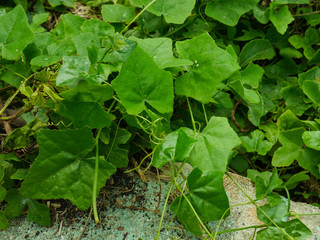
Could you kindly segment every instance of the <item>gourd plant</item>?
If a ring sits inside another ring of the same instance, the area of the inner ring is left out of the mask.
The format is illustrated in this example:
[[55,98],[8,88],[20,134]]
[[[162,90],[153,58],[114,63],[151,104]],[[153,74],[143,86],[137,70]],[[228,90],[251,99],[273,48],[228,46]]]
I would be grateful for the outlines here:
[[[0,229],[9,228],[7,220],[18,216],[28,206],[28,219],[44,226],[51,225],[49,208],[37,200],[67,198],[82,211],[93,205],[95,222],[99,221],[96,204],[96,198],[109,177],[115,173],[117,168],[128,168],[129,157],[137,153],[141,158],[140,164],[131,170],[137,170],[147,158],[152,158],[149,165],[164,171],[173,178],[166,200],[157,235],[159,240],[162,220],[172,188],[177,188],[180,194],[169,207],[189,232],[199,236],[205,233],[211,239],[224,232],[210,230],[206,223],[228,217],[231,208],[222,182],[225,174],[234,181],[227,169],[247,174],[257,186],[256,199],[248,198],[257,208],[258,217],[264,224],[258,226],[257,239],[306,239],[312,233],[297,217],[288,221],[290,207],[278,193],[285,193],[287,198],[310,178],[319,179],[320,150],[319,87],[320,70],[319,29],[318,1],[300,0],[249,1],[233,0],[140,0],[88,1],[58,0],[38,1],[17,0],[2,6],[0,13],[1,100],[0,121],[4,124],[3,143],[0,159],[0,201],[7,202],[0,214]],[[86,8],[84,16],[68,13],[71,8]],[[12,129],[14,119],[22,118],[26,124]],[[187,163],[194,169],[186,177],[182,170]],[[255,201],[267,197],[268,205],[259,207]],[[16,109],[15,113],[7,116],[8,108]],[[320,194],[311,191],[303,196]],[[146,154],[135,146],[141,147]]]

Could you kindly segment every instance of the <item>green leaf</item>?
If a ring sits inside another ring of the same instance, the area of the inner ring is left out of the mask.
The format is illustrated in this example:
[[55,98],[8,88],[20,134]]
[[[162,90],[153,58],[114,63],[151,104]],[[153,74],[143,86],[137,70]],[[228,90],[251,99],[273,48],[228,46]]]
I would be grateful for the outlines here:
[[213,0],[207,4],[205,12],[208,16],[213,18],[224,24],[231,26],[235,26],[238,22],[241,16],[252,9],[258,4],[259,0],[249,0],[245,1],[239,0]]
[[217,85],[222,81],[228,78],[233,73],[239,69],[237,60],[226,51],[218,47],[208,33],[205,33],[190,40],[182,41],[176,43],[177,50],[181,57],[191,60],[193,63],[188,72],[177,79],[175,84],[176,94],[191,97],[203,103],[208,103],[211,99],[213,92],[217,89]]
[[60,5],[64,5],[68,7],[75,7],[74,2],[74,0],[48,0],[48,1],[52,7],[55,7]]
[[[3,201],[7,193],[7,190],[2,186],[0,186],[0,203]],[[0,181],[2,181],[1,176],[0,178],[1,180]]]
[[32,200],[28,202],[29,211],[28,209],[28,221],[31,222],[35,222],[39,224],[40,226],[44,226],[48,227],[51,225],[50,210],[46,205],[42,204],[35,200]]
[[[223,187],[223,179],[224,171],[209,171],[203,172],[199,169],[195,168],[189,175],[187,179],[189,189],[189,193],[186,196],[199,216],[202,221],[206,222],[220,219],[229,207],[228,199],[225,191]],[[174,211],[178,218],[184,225],[188,230],[195,234],[200,235],[202,232],[199,227],[199,223],[194,214],[186,199],[182,197],[177,197],[170,207]],[[224,216],[226,217],[230,212]]]
[[210,170],[219,171],[225,171],[227,166],[228,161],[228,157],[230,153],[233,148],[241,143],[237,135],[234,131],[230,126],[226,118],[218,117],[212,117],[207,125],[204,129],[202,133],[197,136],[197,141],[187,161],[189,163],[195,168],[199,168],[203,172]]
[[44,28],[39,26],[40,25],[48,20],[49,14],[49,12],[44,12],[46,13],[35,14],[32,19],[32,23],[30,25],[31,28],[34,33],[37,33],[45,31],[45,29]]
[[277,30],[280,34],[284,34],[286,31],[288,27],[288,26],[294,19],[291,14],[289,10],[288,6],[281,6],[279,10],[273,3],[271,3],[270,20],[273,24]]
[[103,20],[107,22],[111,22],[113,23],[118,22],[122,22],[129,23],[135,16],[135,8],[118,4],[116,5],[106,4],[102,6],[102,12]]
[[1,54],[3,58],[10,60],[17,60],[20,56],[25,48],[34,40],[34,35],[32,31],[29,26],[27,17],[22,7],[19,5],[6,14],[0,17],[0,44]]
[[282,182],[283,182],[279,177],[276,169],[273,170],[273,172],[261,172],[261,173],[256,170],[248,169],[247,174],[247,175],[256,185],[256,197],[261,200],[265,196],[269,197],[268,196],[272,195],[272,191],[276,188],[280,186],[281,186]]
[[245,159],[245,157],[241,155],[238,155],[232,159],[229,163],[229,167],[230,167],[236,171],[241,173],[245,172],[249,168],[249,164],[247,159]]
[[291,176],[285,183],[284,186],[289,190],[294,189],[300,182],[305,181],[310,179],[311,178],[307,175],[308,173],[308,171],[304,171],[300,172]]
[[[176,1],[168,0],[157,0],[151,5],[147,8],[147,11],[156,15],[156,16],[160,16],[163,15],[165,19],[168,23],[182,24],[189,15],[191,15],[191,12],[195,5],[196,0],[174,0]],[[152,2],[152,0],[131,0],[131,2],[134,6],[138,6],[141,7],[141,5],[147,6],[148,4]]]
[[246,148],[247,152],[256,152],[259,154],[264,156],[270,150],[273,145],[273,144],[266,140],[263,140],[265,136],[262,131],[258,130],[256,130],[250,133],[251,137],[245,136],[240,137],[241,141],[242,141],[242,145]]
[[113,89],[108,85],[93,85],[89,84],[85,81],[81,80],[76,87],[68,91],[64,91],[61,95],[64,100],[62,101],[57,113],[62,116],[69,118],[73,123],[76,128],[88,127],[91,128],[101,128],[109,126],[111,122],[110,114],[105,111],[102,104],[113,97]]
[[270,122],[264,125],[260,125],[259,128],[264,131],[265,131],[266,138],[273,144],[275,144],[278,140],[279,130],[278,126],[274,123],[272,122]]
[[287,58],[301,58],[302,56],[302,54],[297,50],[291,47],[286,47],[288,48],[281,48],[279,54],[284,57]]
[[277,124],[279,127],[280,131],[288,130],[296,128],[304,127],[304,125],[302,121],[298,118],[296,116],[292,111],[288,110],[282,114],[279,118],[277,122]]
[[19,216],[26,207],[28,206],[29,210],[28,211],[28,220],[34,222],[35,222],[41,226],[47,226],[47,227],[51,225],[50,210],[46,205],[42,204],[41,204],[35,200],[22,196],[18,191],[14,189],[10,189],[7,194],[5,199],[7,203],[7,204],[5,208],[5,214],[7,218],[11,219]]
[[304,93],[308,96],[308,98],[312,100],[315,104],[320,105],[320,86],[319,82],[312,80],[307,80],[303,82],[302,89]]
[[107,36],[113,36],[115,32],[115,31],[114,27],[110,24],[97,19],[89,19],[84,21],[80,28],[83,32],[90,32],[95,33],[93,34],[99,37],[99,38],[103,38]]
[[7,218],[5,216],[4,212],[0,210],[0,230],[4,230],[8,228],[9,228],[9,224]]
[[313,28],[308,28],[305,33],[305,35],[306,36],[302,37],[299,35],[295,35],[291,36],[288,40],[292,46],[293,46],[297,49],[303,48],[305,57],[308,59],[311,59],[315,52],[313,48],[312,49],[312,45],[317,44],[318,44],[320,40],[319,31]]
[[307,147],[304,147],[304,143],[302,137],[303,132],[305,131],[304,128],[296,128],[280,132],[279,137],[280,142],[283,146],[277,149],[273,156],[272,163],[273,166],[278,167],[288,166],[292,164],[294,160],[298,161],[299,165],[312,173],[316,178],[320,179],[319,167],[320,161],[320,152]]
[[20,168],[22,169],[17,169],[17,170],[13,175],[12,174],[10,178],[12,179],[23,180],[27,174],[29,169],[24,169]]
[[315,80],[320,79],[320,68],[317,66],[316,66],[311,69],[307,70],[307,71],[300,74],[299,75],[299,80],[298,78],[299,85],[302,89],[303,83],[304,81],[308,80],[312,80],[317,81]]
[[113,122],[111,126],[107,128],[104,128],[101,135],[101,141],[106,145],[102,145],[100,149],[99,147],[100,154],[106,156],[107,160],[107,161],[111,163],[118,168],[123,168],[128,166],[129,158],[128,160],[128,155],[129,151],[125,148],[127,146],[124,146],[130,138],[131,137],[131,133],[124,129],[120,128]]
[[261,82],[264,71],[259,65],[253,64],[251,61],[248,66],[242,71],[240,72],[241,74],[241,82],[244,86],[246,85],[251,87],[252,88],[258,88],[260,82]]
[[247,43],[243,48],[239,56],[240,65],[243,66],[247,65],[249,62],[257,60],[262,60],[267,59],[269,60],[273,58],[276,54],[274,49],[270,41],[266,39],[256,39]]
[[[27,176],[21,186],[20,190],[23,195],[31,198],[46,199],[56,199],[63,198],[71,200],[79,209],[83,210],[89,208],[92,202],[92,190],[95,167],[95,158],[84,158],[90,152],[91,152],[94,146],[93,142],[93,138],[91,130],[86,128],[79,130],[66,130],[62,131],[52,130],[43,130],[38,133],[38,143],[40,153],[32,165]],[[106,181],[116,170],[114,166],[109,163],[101,156],[99,160],[98,185],[98,193],[100,188],[104,186]]]
[[146,102],[149,104],[161,113],[173,112],[173,86],[171,74],[158,68],[158,67],[151,57],[139,47],[136,47],[134,51],[131,54],[127,61],[123,66],[117,78],[112,81],[112,85],[129,114],[134,115],[141,113],[145,107]]
[[287,107],[287,109],[292,111],[292,112],[298,116],[301,116],[307,109],[311,107],[311,104],[306,104],[307,100],[301,89],[296,86],[289,86],[281,89],[281,93],[286,103]]
[[63,57],[63,64],[59,71],[56,81],[57,86],[62,85],[75,86],[78,82],[81,77],[85,77],[88,74],[89,70],[91,64],[89,59],[86,57],[70,56],[67,56]]
[[320,151],[320,131],[305,131],[302,136],[302,138],[307,147],[309,147],[316,150]]
[[159,145],[154,153],[152,163],[154,167],[160,168],[164,165],[172,161],[182,161],[189,156],[192,149],[196,141],[193,137],[193,131],[187,128],[181,128],[167,135],[164,141]]
[[57,56],[52,56],[40,55],[42,56],[38,56],[34,58],[33,57],[30,63],[32,65],[40,67],[46,67],[51,65],[61,60],[61,57]]
[[141,39],[133,37],[129,38],[137,42],[140,47],[152,57],[156,64],[162,69],[170,67],[174,67],[191,65],[193,63],[189,60],[185,59],[180,59],[173,57],[172,46],[172,40],[169,38],[153,38]]
[[284,218],[287,217],[288,213],[288,209],[285,202],[283,201],[281,201],[281,203],[277,205],[272,207],[268,204],[265,205],[260,207],[267,215],[266,217],[258,207],[257,212],[258,219],[265,223],[270,224],[271,224],[271,221],[268,219],[271,218],[276,224],[280,224],[282,223]]
[[14,130],[7,136],[5,140],[4,145],[11,149],[18,149],[26,147],[32,143],[33,141],[32,137],[43,125],[42,121],[38,120],[40,119],[35,119],[35,120],[22,127],[18,128]]
[[265,9],[261,9],[259,5],[256,5],[253,9],[253,13],[255,18],[261,23],[263,24],[267,24],[269,20],[270,14],[270,9],[269,7]]

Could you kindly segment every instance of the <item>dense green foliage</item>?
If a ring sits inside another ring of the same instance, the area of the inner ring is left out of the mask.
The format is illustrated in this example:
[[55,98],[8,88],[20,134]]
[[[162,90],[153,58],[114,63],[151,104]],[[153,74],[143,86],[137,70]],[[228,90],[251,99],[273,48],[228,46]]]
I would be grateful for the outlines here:
[[[311,235],[310,231],[297,217],[289,221],[290,207],[279,194],[289,197],[312,198],[315,205],[319,198],[319,186],[305,191],[309,180],[320,179],[320,118],[319,114],[320,96],[320,34],[319,30],[320,16],[317,12],[320,7],[319,1],[299,0],[118,0],[85,0],[77,2],[73,0],[14,0],[0,8],[0,111],[2,146],[0,157],[0,201],[6,203],[0,213],[0,229],[9,228],[7,220],[18,216],[28,206],[28,219],[44,226],[51,226],[49,208],[37,200],[65,198],[84,211],[93,205],[95,220],[99,221],[96,208],[96,198],[109,177],[119,168],[132,168],[128,158],[133,156],[142,163],[149,157],[151,165],[169,174],[173,178],[170,191],[175,187],[182,193],[169,207],[190,232],[198,236],[206,233],[212,240],[215,236],[205,223],[227,217],[230,209],[222,178],[231,170],[247,175],[256,185],[256,199],[249,199],[253,203],[266,197],[269,204],[258,208],[258,218],[265,223],[257,232],[257,239],[305,239]],[[188,176],[181,174],[184,164],[189,164],[194,168]],[[24,119],[23,125],[14,121]]]

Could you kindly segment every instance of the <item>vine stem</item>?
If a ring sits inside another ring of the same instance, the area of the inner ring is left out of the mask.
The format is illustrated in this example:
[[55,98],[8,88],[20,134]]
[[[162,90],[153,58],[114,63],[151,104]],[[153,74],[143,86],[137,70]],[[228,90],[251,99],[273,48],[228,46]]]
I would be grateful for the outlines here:
[[183,192],[180,187],[176,180],[176,178],[173,178],[174,183],[178,190],[187,202],[189,206],[195,215],[201,226],[205,231],[209,237],[213,240],[215,239],[214,237],[204,224],[200,218],[196,211],[192,205],[192,204]]
[[160,233],[162,224],[164,217],[165,212],[168,202],[172,189],[173,188],[174,182],[172,181],[166,197],[162,212],[159,225],[157,233],[156,240],[158,240],[160,236]]
[[[3,114],[6,109],[11,103],[16,96],[20,91],[23,86],[25,86],[26,82],[34,76],[34,74],[31,75],[27,78],[26,78],[19,74],[19,76],[24,78],[24,82],[23,80],[20,85],[13,95],[7,100],[3,106],[3,107],[0,111],[0,117]],[[10,70],[9,67],[8,69]]]
[[194,119],[191,107],[190,102],[188,98],[189,97],[186,97],[189,110],[192,123],[194,131],[194,136],[196,136],[197,130],[196,128]]
[[258,209],[262,212],[263,216],[264,214],[268,220],[289,239],[292,240],[294,240],[291,236],[276,224],[268,215],[265,211],[258,206],[258,205],[245,191],[234,179],[228,172],[225,172],[225,173],[236,185],[246,196],[256,207]]
[[129,28],[129,26],[139,18],[143,12],[147,10],[153,3],[157,1],[158,0],[154,0],[152,1],[142,9],[142,11],[137,14],[138,15],[134,17],[136,18],[132,18],[134,19],[123,29],[121,31],[119,34],[120,35]]
[[92,193],[93,201],[93,209],[94,217],[96,224],[99,223],[99,217],[97,212],[97,208],[96,201],[98,176],[99,166],[99,142],[100,134],[102,130],[102,128],[101,127],[98,131],[97,135],[95,139],[96,151],[95,168],[94,176],[93,189],[93,195]]

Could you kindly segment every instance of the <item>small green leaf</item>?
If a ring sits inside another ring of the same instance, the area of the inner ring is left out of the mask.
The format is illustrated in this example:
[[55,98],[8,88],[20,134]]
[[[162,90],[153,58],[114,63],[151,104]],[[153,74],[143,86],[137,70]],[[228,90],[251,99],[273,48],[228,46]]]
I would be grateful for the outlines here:
[[[174,0],[176,1],[168,0],[157,0],[151,5],[147,8],[147,11],[158,16],[164,15],[165,20],[169,23],[182,24],[189,15],[191,15],[191,12],[195,5],[196,0]],[[131,2],[134,6],[138,6],[141,7],[142,5],[146,6],[152,2],[152,0],[131,0]]]
[[48,1],[52,7],[55,7],[60,5],[64,5],[68,7],[75,7],[74,2],[74,0],[48,0]]
[[281,8],[279,9],[272,3],[271,2],[270,20],[273,24],[277,30],[280,34],[284,34],[286,31],[288,27],[288,26],[294,19],[291,14],[287,5],[279,7]]
[[49,12],[44,12],[46,13],[35,14],[32,19],[32,23],[30,25],[31,28],[34,33],[37,33],[45,31],[45,29],[44,28],[39,26],[40,25],[48,20],[49,14]]
[[34,35],[32,31],[29,26],[27,17],[22,7],[19,4],[18,6],[6,14],[7,15],[0,16],[0,40],[1,54],[5,59],[12,60],[17,60],[29,43],[30,44],[34,39]]
[[176,43],[177,50],[181,57],[191,60],[193,63],[188,72],[177,79],[175,84],[176,94],[191,97],[203,103],[207,103],[210,102],[211,98],[219,83],[229,77],[233,73],[239,69],[237,60],[226,51],[218,47],[215,42],[207,32],[190,40],[182,41]]
[[295,35],[291,36],[288,40],[292,46],[293,46],[297,49],[303,48],[305,57],[308,59],[311,59],[315,52],[311,45],[318,44],[320,39],[319,32],[319,31],[313,28],[308,28],[305,33],[305,35],[306,36],[302,37],[299,35]]
[[46,67],[51,65],[61,60],[61,57],[57,56],[50,56],[40,55],[42,56],[38,56],[32,59],[30,63],[32,65],[40,67]]
[[116,5],[106,4],[102,6],[102,12],[103,20],[107,22],[111,22],[113,23],[118,22],[122,22],[129,23],[135,16],[135,8],[118,4]]
[[270,150],[273,145],[273,144],[266,140],[263,140],[265,136],[264,136],[263,132],[259,130],[256,130],[250,133],[251,137],[245,136],[240,137],[241,141],[242,141],[242,145],[246,148],[247,152],[256,152],[259,154],[264,156]]
[[226,169],[228,161],[228,157],[230,153],[233,148],[241,143],[237,135],[234,131],[230,126],[226,118],[218,117],[212,117],[207,125],[204,129],[202,133],[197,136],[197,141],[187,161],[189,163],[195,168],[199,168],[200,170],[204,172],[209,170],[220,171],[224,172]]
[[[307,100],[302,90],[296,86],[289,86],[281,89],[281,93],[286,103],[287,107],[287,109],[292,111],[292,112],[298,116],[301,116],[307,109],[311,107],[311,104],[306,104]],[[317,89],[314,90],[317,91]]]
[[83,32],[90,32],[95,33],[93,34],[99,37],[99,38],[103,38],[107,36],[113,36],[115,32],[115,31],[114,27],[110,24],[97,19],[89,19],[84,21],[80,28]]
[[88,74],[89,70],[91,64],[89,59],[86,57],[70,56],[66,56],[64,57],[63,58],[63,64],[59,71],[56,81],[57,86],[58,85],[64,85],[75,86],[78,82],[81,77],[85,77]]
[[320,131],[305,131],[302,136],[302,138],[304,142],[306,145],[307,146],[313,149],[320,151]]
[[171,74],[158,68],[158,67],[151,57],[139,47],[136,47],[134,51],[131,54],[127,61],[123,66],[117,78],[112,81],[112,85],[129,114],[135,115],[141,113],[145,107],[145,103],[149,104],[161,113],[173,112],[173,83]]
[[29,169],[17,169],[17,170],[13,175],[12,174],[10,178],[12,179],[23,180],[27,174]]
[[35,119],[35,120],[22,127],[18,128],[14,130],[7,136],[5,140],[4,145],[10,148],[11,149],[18,149],[26,147],[32,143],[33,141],[32,137],[43,125],[42,121],[38,120],[40,119]]
[[284,186],[289,190],[294,189],[300,182],[305,181],[310,179],[311,178],[307,175],[308,173],[308,171],[304,171],[300,172],[291,176],[285,183]]
[[141,39],[133,37],[129,38],[135,41],[136,41],[141,48],[150,55],[160,68],[164,69],[170,67],[187,66],[192,64],[191,60],[174,58],[173,56],[172,47],[172,40],[168,38],[153,38]]
[[240,64],[242,66],[246,66],[249,62],[257,60],[272,59],[276,54],[274,49],[270,41],[266,39],[256,39],[247,43],[242,50],[239,56]]
[[220,22],[230,26],[235,26],[238,22],[241,16],[242,15],[252,9],[258,4],[259,0],[249,0],[245,1],[239,0],[213,0],[207,4],[205,12],[208,16],[213,18],[219,21]]
[[[7,190],[2,186],[0,186],[0,203],[3,201],[7,193]],[[0,176],[0,182],[2,180]]]
[[[40,153],[32,165],[27,176],[21,186],[20,190],[23,195],[31,198],[46,199],[56,199],[63,198],[71,200],[80,210],[88,209],[92,202],[92,190],[95,167],[95,158],[84,158],[91,151],[94,146],[93,142],[93,138],[91,130],[85,128],[80,130],[66,130],[62,131],[52,130],[43,130],[38,133],[38,141]],[[109,163],[101,156],[99,160],[98,187],[97,194],[100,188],[104,186],[106,181],[116,170],[114,166]]]
[[187,128],[181,128],[167,135],[164,141],[157,148],[153,156],[152,165],[158,168],[160,168],[164,165],[172,161],[181,161],[190,155],[190,153],[196,141],[193,137],[193,131]]
[[[203,172],[199,169],[195,168],[189,175],[187,180],[189,188],[189,192],[186,196],[199,216],[202,221],[206,222],[220,219],[229,207],[228,197],[227,196],[223,186],[223,179],[224,171],[209,171]],[[183,197],[177,197],[170,207],[176,214],[178,218],[185,226],[188,230],[195,234],[199,235],[202,233],[199,229],[199,223],[196,218],[191,208],[187,202]],[[227,217],[228,213],[224,216]]]
[[41,226],[44,226],[48,227],[51,225],[50,210],[46,205],[42,204],[35,200],[30,200],[28,203],[28,209],[29,207],[28,214],[28,221],[31,222],[35,222]]
[[279,118],[277,122],[278,127],[279,125],[279,130],[281,131],[288,130],[296,128],[304,127],[304,125],[302,121],[298,118],[296,116],[292,111],[288,110],[282,114]]
[[8,228],[9,228],[9,224],[4,212],[0,210],[0,230],[4,230]]

